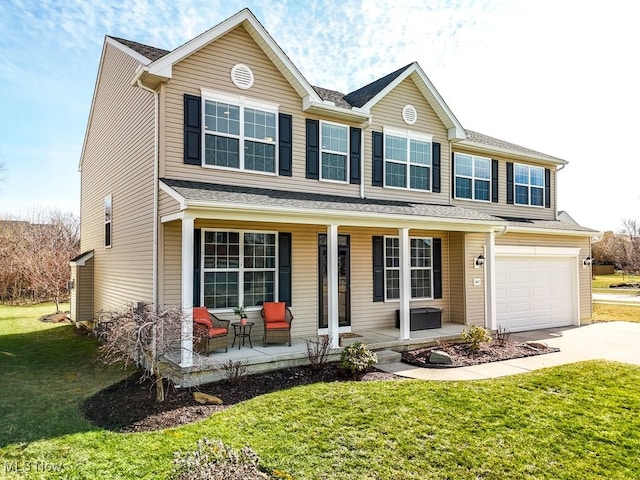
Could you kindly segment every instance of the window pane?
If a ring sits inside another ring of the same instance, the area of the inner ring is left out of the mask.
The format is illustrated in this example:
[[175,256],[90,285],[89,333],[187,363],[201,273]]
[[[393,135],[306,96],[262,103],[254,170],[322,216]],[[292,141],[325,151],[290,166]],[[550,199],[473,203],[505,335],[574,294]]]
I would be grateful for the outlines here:
[[238,272],[205,272],[204,277],[204,304],[209,308],[230,308],[238,305]]
[[455,157],[455,171],[456,175],[472,176],[473,170],[473,161],[471,156],[466,155],[456,154]]
[[474,180],[475,190],[475,199],[489,201],[490,192],[490,182],[483,180]]
[[517,204],[528,205],[529,201],[528,196],[529,188],[525,186],[516,185],[515,190],[515,203]]
[[418,268],[431,268],[431,239],[410,239],[411,251],[411,267]]
[[236,135],[240,134],[240,110],[238,106],[226,104],[226,103],[211,101],[205,101],[205,129],[214,132]]
[[322,149],[346,154],[347,152],[347,128],[342,126],[322,123]]
[[539,167],[530,167],[530,177],[531,185],[534,186],[544,187],[544,169]]
[[244,117],[245,131],[244,133],[245,137],[258,139],[267,142],[275,142],[276,136],[276,115],[273,113],[249,108],[245,108]]
[[456,177],[456,198],[465,198],[472,199],[472,181],[470,178],[466,178]]
[[430,168],[426,167],[422,167],[411,165],[410,168],[410,188],[417,189],[426,190],[430,190]]
[[239,140],[235,138],[224,137],[213,135],[205,135],[205,164],[210,165],[222,166],[235,168],[239,168]]
[[432,165],[431,164],[431,143],[415,140],[410,140],[410,162],[428,166]]
[[429,269],[422,269],[418,270],[411,270],[411,298],[427,298],[431,297],[431,277]]
[[474,177],[482,179],[491,179],[490,166],[490,162],[488,159],[484,159],[476,158],[474,165]]
[[400,161],[405,162],[407,161],[407,139],[405,138],[387,135],[385,137],[385,158],[388,159]]
[[387,299],[398,299],[400,295],[399,294],[399,270],[386,270],[386,295]]
[[347,157],[342,155],[326,153],[322,153],[322,178],[341,181],[347,181]]
[[544,190],[541,188],[531,187],[531,205],[542,206],[543,206],[544,202]]
[[244,306],[253,306],[262,305],[263,301],[275,301],[275,272],[271,271],[256,271],[252,272],[245,272],[244,279]]
[[385,263],[386,267],[397,268],[399,267],[399,238],[386,238],[385,241]]
[[406,165],[396,163],[392,162],[385,162],[385,182],[386,186],[406,187]]
[[529,184],[529,171],[528,167],[520,165],[515,165],[515,173],[514,171],[515,177],[515,182],[518,183],[525,184]]
[[204,251],[204,268],[230,269],[239,267],[239,238],[237,233],[217,232],[205,232],[205,239],[203,247]]
[[275,145],[245,140],[245,169],[266,172],[275,172]]

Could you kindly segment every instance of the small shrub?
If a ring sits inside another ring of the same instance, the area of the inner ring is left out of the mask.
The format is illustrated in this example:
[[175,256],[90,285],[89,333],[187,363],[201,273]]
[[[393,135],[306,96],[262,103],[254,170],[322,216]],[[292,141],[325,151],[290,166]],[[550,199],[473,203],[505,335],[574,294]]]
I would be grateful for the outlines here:
[[248,447],[242,448],[239,453],[219,440],[212,440],[205,437],[198,441],[196,450],[185,453],[181,451],[174,452],[174,470],[171,478],[175,480],[261,480],[270,478],[259,470],[259,456]]
[[438,338],[435,341],[437,349],[444,350],[452,346],[452,342],[445,338]]
[[320,370],[326,363],[328,359],[328,355],[331,349],[330,339],[328,335],[323,336],[319,336],[314,339],[306,339],[307,355],[311,368],[315,370]]
[[499,326],[496,332],[496,336],[495,338],[499,346],[502,347],[506,346],[509,342],[511,334],[511,333]]
[[217,369],[223,373],[223,374],[228,381],[233,384],[238,384],[244,380],[247,375],[248,365],[247,361],[234,361],[230,359],[223,364]]
[[365,371],[372,366],[377,363],[377,358],[376,354],[370,351],[367,345],[360,342],[356,342],[345,347],[344,348],[341,354],[340,367],[352,374],[360,373]]
[[485,329],[476,325],[472,325],[462,330],[461,335],[464,341],[468,343],[470,350],[477,351],[480,347],[480,343],[488,342],[492,339],[488,331]]

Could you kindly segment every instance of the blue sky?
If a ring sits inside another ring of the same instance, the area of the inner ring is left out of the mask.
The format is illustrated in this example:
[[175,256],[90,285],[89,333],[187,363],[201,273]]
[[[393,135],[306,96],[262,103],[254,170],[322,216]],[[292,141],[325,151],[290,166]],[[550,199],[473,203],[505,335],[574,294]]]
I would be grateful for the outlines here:
[[567,211],[581,224],[602,230],[618,230],[624,217],[640,219],[640,167],[634,158],[640,108],[639,77],[637,63],[640,35],[634,1],[498,0],[401,1],[391,0],[291,1],[141,0],[131,1],[61,0],[4,0],[0,5],[0,162],[5,166],[0,185],[0,215],[27,215],[35,206],[79,213],[80,178],[77,171],[104,35],[118,36],[171,50],[248,6],[312,84],[347,92],[417,60],[464,127],[568,160],[570,164],[559,174],[559,208]]

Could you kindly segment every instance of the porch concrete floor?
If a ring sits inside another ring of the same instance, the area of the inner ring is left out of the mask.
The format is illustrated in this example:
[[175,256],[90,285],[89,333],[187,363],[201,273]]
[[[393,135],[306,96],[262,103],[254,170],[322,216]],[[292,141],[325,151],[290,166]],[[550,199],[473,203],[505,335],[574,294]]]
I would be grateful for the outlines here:
[[[228,361],[236,362],[241,361],[247,363],[247,374],[256,373],[308,363],[308,357],[306,340],[313,337],[292,337],[292,343],[291,348],[285,344],[269,344],[265,347],[262,343],[262,335],[259,331],[251,336],[252,349],[247,340],[244,346],[238,347],[238,343],[232,348],[233,335],[230,335],[228,351],[217,350],[207,355],[194,355],[193,367],[182,369],[184,376],[180,379],[173,379],[184,386],[213,381],[224,378],[224,374],[218,369]],[[401,340],[399,328],[387,328],[372,330],[356,330],[351,333],[358,336],[342,339],[342,346],[358,342],[366,343],[372,351],[387,349],[401,351],[425,345],[432,344],[439,339],[454,339],[459,337],[460,333],[465,326],[460,324],[444,323],[441,328],[411,331],[409,340]],[[180,361],[179,355],[176,351],[165,358],[177,369]],[[339,360],[341,349],[336,349],[331,352],[329,360]]]

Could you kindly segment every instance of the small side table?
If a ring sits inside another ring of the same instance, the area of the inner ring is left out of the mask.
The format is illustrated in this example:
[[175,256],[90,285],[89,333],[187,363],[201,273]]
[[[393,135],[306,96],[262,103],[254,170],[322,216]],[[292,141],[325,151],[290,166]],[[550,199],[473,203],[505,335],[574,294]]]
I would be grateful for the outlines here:
[[247,322],[244,325],[239,322],[230,323],[234,330],[234,337],[232,345],[232,349],[234,346],[237,338],[239,344],[238,349],[245,345],[245,339],[249,339],[250,348],[253,348],[250,335],[251,335],[251,330],[254,323],[252,322]]

